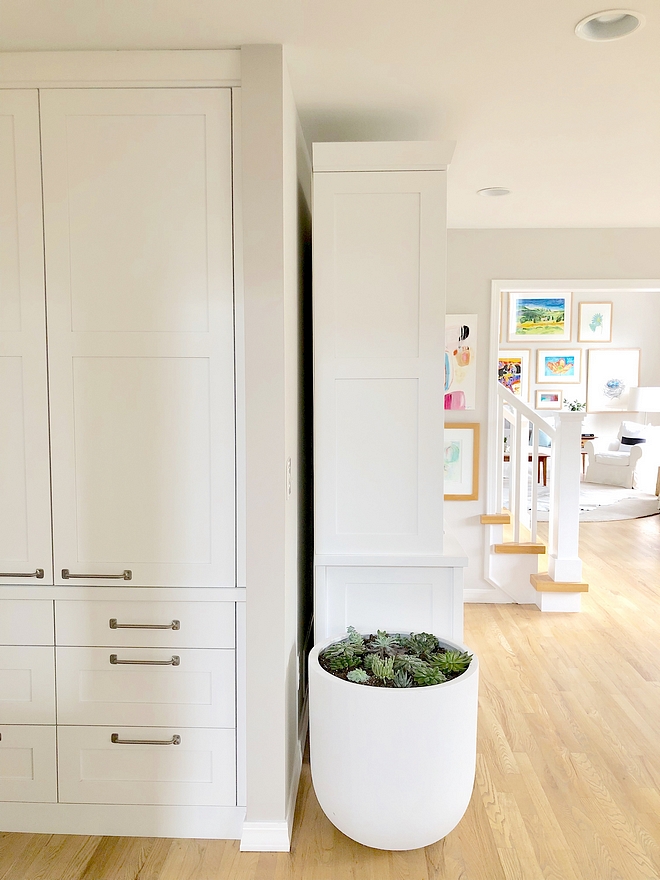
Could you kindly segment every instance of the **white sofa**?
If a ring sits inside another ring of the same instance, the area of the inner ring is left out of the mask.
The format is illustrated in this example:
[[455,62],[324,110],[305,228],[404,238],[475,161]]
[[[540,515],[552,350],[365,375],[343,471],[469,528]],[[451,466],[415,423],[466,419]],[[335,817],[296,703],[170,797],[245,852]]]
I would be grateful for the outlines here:
[[637,488],[650,493],[655,493],[657,471],[659,460],[660,432],[658,428],[637,423],[624,421],[621,425],[616,440],[598,439],[586,443],[584,448],[588,455],[588,465],[584,481],[630,488]]

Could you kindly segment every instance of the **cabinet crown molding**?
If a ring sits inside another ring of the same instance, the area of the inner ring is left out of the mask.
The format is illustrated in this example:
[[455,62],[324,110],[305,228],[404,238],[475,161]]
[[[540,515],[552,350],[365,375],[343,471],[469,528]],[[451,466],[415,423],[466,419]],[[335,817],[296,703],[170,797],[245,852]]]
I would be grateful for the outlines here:
[[382,171],[445,171],[451,161],[456,143],[452,141],[393,141],[389,142],[329,142],[313,144],[313,172]]

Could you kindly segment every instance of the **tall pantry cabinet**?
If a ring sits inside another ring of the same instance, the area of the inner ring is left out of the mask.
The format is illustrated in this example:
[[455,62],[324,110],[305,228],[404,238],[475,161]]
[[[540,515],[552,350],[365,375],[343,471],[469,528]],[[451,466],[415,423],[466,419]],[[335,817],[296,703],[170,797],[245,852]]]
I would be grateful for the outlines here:
[[237,757],[236,652],[242,593],[236,586],[236,501],[231,88],[0,88],[0,827],[6,830],[239,837],[243,814]]

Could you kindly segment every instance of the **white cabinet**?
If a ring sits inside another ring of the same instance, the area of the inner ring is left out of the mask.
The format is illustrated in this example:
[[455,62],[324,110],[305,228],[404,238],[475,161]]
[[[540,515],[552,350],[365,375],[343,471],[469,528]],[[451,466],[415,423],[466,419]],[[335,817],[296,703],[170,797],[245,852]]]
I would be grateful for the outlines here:
[[38,98],[37,90],[0,91],[0,499],[0,584],[19,582],[52,583],[47,379],[46,366],[43,235],[42,223]]
[[132,584],[154,586],[232,586],[234,582],[234,397],[231,160],[231,99],[228,89],[117,90],[47,90],[41,98],[52,452],[55,583],[67,583],[66,570],[79,584],[105,582],[130,570]]
[[426,143],[314,144],[314,457],[316,585],[315,622],[317,640],[344,633],[348,624],[367,629],[427,629],[459,642],[462,637],[462,553],[447,552],[443,531],[444,340],[446,237],[446,169],[453,145]]
[[[200,828],[216,820],[218,835],[237,824],[236,697],[236,550],[232,97],[229,88],[74,88],[0,91],[0,582],[0,703],[0,821],[6,821],[9,802],[50,803],[41,825],[16,830],[84,831],[73,805],[96,804],[116,830],[121,804],[153,807],[141,829],[177,828],[177,812],[161,808],[179,806],[185,828],[196,817],[184,807],[209,807]],[[26,584],[33,587],[24,600],[15,598]]]

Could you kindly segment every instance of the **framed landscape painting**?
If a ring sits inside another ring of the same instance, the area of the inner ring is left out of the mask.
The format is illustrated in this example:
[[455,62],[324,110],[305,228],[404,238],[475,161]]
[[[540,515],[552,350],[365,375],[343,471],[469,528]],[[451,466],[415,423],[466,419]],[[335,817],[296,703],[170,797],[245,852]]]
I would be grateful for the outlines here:
[[538,384],[577,383],[581,382],[581,359],[582,353],[581,349],[538,349],[537,354],[537,373],[536,380]]
[[444,425],[444,500],[452,500],[465,501],[478,499],[479,445],[479,423],[455,423]]
[[538,410],[561,410],[563,405],[563,390],[559,389],[540,389],[536,391],[536,404],[535,408]]
[[566,292],[557,293],[547,292],[529,292],[525,293],[511,291],[509,297],[508,342],[517,341],[524,338],[546,338],[558,341],[569,341],[571,337],[570,317],[571,313],[571,294]]
[[640,349],[590,349],[588,356],[587,399],[587,411],[591,413],[600,412],[622,412],[627,410],[628,406],[630,388],[639,385]]
[[526,403],[529,399],[529,372],[530,350],[500,350],[498,358],[498,381],[506,387],[514,394],[520,397]]
[[612,336],[612,312],[613,306],[611,302],[580,302],[578,316],[578,342],[611,342]]

